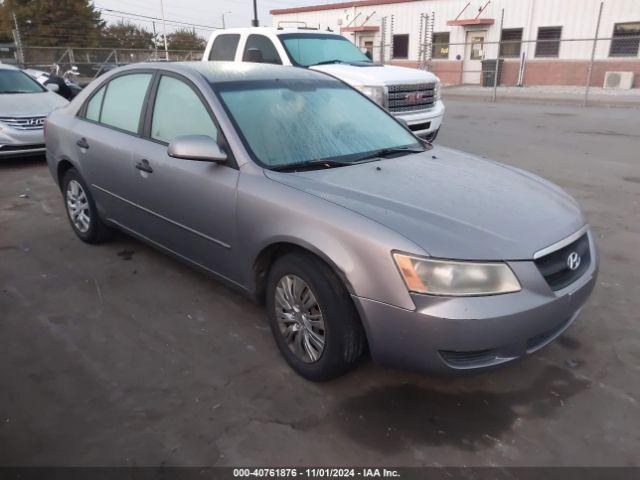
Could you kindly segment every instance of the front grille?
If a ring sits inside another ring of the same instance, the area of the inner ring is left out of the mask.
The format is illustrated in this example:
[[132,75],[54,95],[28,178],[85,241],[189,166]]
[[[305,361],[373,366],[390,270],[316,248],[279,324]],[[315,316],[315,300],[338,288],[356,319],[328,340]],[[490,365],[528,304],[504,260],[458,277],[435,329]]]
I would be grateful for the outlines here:
[[495,350],[489,349],[491,350],[466,351],[452,351],[440,350],[439,352],[443,360],[452,367],[457,368],[470,368],[479,367],[490,364],[495,360],[497,355]]
[[422,83],[424,84],[400,85],[394,85],[388,86],[388,103],[387,107],[390,112],[402,112],[426,110],[432,108],[435,102],[435,83]]
[[[586,233],[575,241],[560,249],[534,260],[534,262],[552,290],[559,290],[571,284],[585,273],[590,264],[590,255],[588,235]],[[576,253],[580,257],[580,262],[577,268],[573,270],[569,267],[569,257],[572,253]]]
[[47,116],[40,116],[18,117],[13,117],[0,117],[0,122],[18,130],[38,130],[43,129],[44,122]]

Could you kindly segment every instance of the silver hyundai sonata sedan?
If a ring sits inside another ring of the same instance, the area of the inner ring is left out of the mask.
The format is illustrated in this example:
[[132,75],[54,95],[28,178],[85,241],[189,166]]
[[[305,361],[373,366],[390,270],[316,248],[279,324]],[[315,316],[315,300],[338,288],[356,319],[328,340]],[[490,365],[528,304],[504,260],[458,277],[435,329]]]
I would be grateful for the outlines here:
[[385,110],[334,77],[308,70],[268,65],[199,62],[179,64],[139,64],[113,70],[85,89],[71,104],[52,113],[46,127],[47,161],[54,179],[59,183],[73,231],[87,244],[106,240],[113,228],[120,229],[207,272],[265,304],[276,345],[291,368],[308,379],[323,380],[345,373],[368,350],[374,361],[401,368],[438,373],[478,371],[527,356],[555,340],[572,324],[596,282],[598,260],[593,238],[578,204],[558,187],[530,173],[454,150],[422,142]]

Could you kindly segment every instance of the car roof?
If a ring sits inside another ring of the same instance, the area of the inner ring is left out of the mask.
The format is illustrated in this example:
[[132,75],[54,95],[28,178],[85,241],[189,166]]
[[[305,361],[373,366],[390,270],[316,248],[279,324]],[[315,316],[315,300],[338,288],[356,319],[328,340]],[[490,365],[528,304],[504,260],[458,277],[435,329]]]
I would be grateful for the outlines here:
[[[126,70],[137,69],[153,69],[169,71],[185,74],[199,74],[209,82],[214,84],[239,81],[281,80],[294,80],[303,79],[340,81],[323,73],[307,69],[280,65],[240,62],[212,61],[205,62],[199,61],[192,62],[175,62],[163,63],[151,62],[134,64],[121,68]],[[108,73],[116,72],[121,69],[115,69]]]
[[334,31],[330,31],[308,28],[286,27],[242,27],[240,28],[230,28],[214,32],[214,35],[227,34],[229,33],[234,34],[238,34],[250,32],[250,33],[265,34],[269,33],[272,34],[293,33],[300,34],[312,34],[316,35],[320,34],[333,35],[339,35],[339,33]]

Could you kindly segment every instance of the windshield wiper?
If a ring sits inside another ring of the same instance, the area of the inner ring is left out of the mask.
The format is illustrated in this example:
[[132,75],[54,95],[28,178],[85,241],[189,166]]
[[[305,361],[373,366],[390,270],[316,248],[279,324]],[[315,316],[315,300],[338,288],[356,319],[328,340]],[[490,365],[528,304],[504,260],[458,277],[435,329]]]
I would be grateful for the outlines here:
[[421,153],[427,150],[422,148],[402,147],[391,147],[389,148],[385,148],[374,151],[356,159],[356,162],[360,162],[372,159],[383,158],[389,155],[398,153],[404,154]]
[[333,59],[331,60],[327,60],[316,63],[311,65],[311,66],[324,65],[328,64],[345,63],[341,60],[337,59]]
[[336,160],[328,159],[322,160],[312,160],[288,164],[279,165],[271,167],[272,170],[277,171],[294,171],[307,169],[322,168],[330,168],[346,166],[353,164],[350,162],[341,162]]

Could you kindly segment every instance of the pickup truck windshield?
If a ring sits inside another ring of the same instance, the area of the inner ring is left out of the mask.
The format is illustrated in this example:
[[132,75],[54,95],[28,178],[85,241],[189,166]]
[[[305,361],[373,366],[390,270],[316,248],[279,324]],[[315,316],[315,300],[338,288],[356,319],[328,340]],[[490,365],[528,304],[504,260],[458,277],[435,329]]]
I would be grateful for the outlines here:
[[321,80],[298,79],[284,80],[270,80],[234,82],[215,84],[214,88],[247,148],[256,162],[266,168],[281,169],[286,166],[312,162],[316,165],[341,166],[377,157],[376,152],[381,157],[390,152],[399,155],[425,150],[422,144],[408,131],[380,107],[353,89],[333,79]]
[[43,92],[47,92],[45,88],[41,86],[38,82],[26,74],[18,70],[6,69],[0,69],[0,94],[38,93]]
[[323,63],[371,63],[371,60],[352,43],[348,40],[340,35],[321,34],[280,34],[278,36],[281,40],[286,51],[293,63],[298,66],[307,67]]

